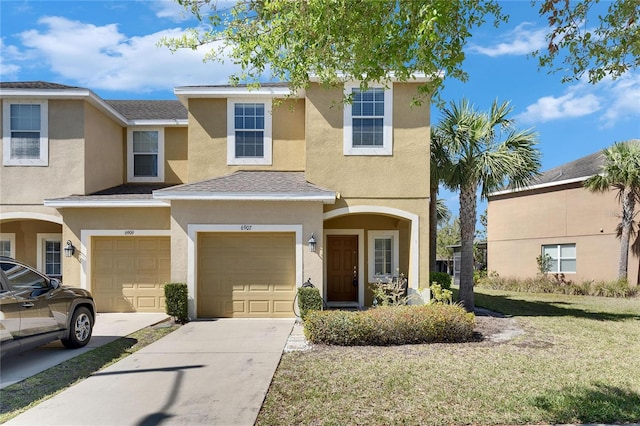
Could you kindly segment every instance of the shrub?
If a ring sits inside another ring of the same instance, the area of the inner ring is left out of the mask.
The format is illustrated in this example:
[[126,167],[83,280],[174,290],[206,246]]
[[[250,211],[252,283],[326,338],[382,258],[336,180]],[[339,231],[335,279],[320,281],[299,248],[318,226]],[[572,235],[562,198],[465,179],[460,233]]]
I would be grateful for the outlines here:
[[300,316],[304,322],[309,312],[315,310],[321,310],[323,306],[322,300],[319,289],[314,287],[299,287],[298,290],[298,306],[300,310]]
[[419,306],[384,306],[364,311],[353,312],[345,311],[314,311],[310,312],[305,323],[305,337],[313,343],[349,346],[375,345],[379,346],[444,342],[464,342],[472,339],[475,325],[475,318],[473,314],[466,313],[464,309],[457,305],[432,304]]
[[480,282],[480,281],[488,276],[487,270],[485,269],[481,269],[479,270],[475,270],[473,276],[473,280],[474,284],[476,284]]
[[443,289],[449,290],[451,288],[451,284],[452,280],[450,275],[444,272],[439,272],[431,271],[429,274],[429,282],[432,283],[436,282]]
[[403,273],[398,278],[388,278],[386,282],[384,282],[379,278],[375,283],[369,283],[373,294],[373,302],[374,306],[396,306],[407,305],[410,299],[410,298],[407,294],[407,280]]
[[432,296],[431,303],[451,304],[453,295],[452,291],[447,289],[442,289],[439,283],[433,282],[430,287]]
[[166,309],[166,314],[173,317],[175,322],[178,323],[184,324],[189,321],[188,314],[188,292],[187,285],[183,283],[168,283],[164,285],[164,290]]

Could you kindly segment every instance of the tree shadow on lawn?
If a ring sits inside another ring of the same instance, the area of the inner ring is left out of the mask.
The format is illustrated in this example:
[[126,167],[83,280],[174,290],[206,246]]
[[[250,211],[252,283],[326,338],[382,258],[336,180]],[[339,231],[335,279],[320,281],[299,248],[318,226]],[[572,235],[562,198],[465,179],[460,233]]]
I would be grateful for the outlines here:
[[561,301],[555,302],[528,301],[512,298],[508,296],[489,295],[480,293],[475,293],[475,301],[476,305],[507,315],[518,316],[549,316],[556,317],[569,316],[600,321],[622,321],[630,319],[640,320],[640,315],[627,313],[597,312],[576,308],[570,303]]
[[640,394],[629,390],[596,382],[593,386],[583,386],[565,387],[559,391],[549,392],[544,395],[534,398],[533,405],[548,413],[547,422],[564,424],[573,423],[631,423],[640,421]]

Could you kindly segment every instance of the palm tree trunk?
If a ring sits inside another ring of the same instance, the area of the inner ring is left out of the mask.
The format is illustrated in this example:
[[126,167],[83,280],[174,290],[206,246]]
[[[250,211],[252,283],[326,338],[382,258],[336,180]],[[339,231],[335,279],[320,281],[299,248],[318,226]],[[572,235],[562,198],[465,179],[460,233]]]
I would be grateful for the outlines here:
[[473,248],[476,220],[476,186],[473,183],[460,186],[460,221],[461,243],[461,258],[459,298],[465,309],[469,312],[473,312],[475,308],[473,282],[474,263],[473,256]]
[[620,239],[621,243],[618,273],[618,279],[627,279],[628,273],[628,257],[631,231],[633,220],[633,215],[635,207],[635,199],[633,191],[630,189],[625,188],[621,196],[622,206],[621,233]]
[[430,189],[429,220],[429,271],[436,271],[436,263],[437,241],[437,205],[436,200],[437,196],[438,188],[437,186],[431,186]]

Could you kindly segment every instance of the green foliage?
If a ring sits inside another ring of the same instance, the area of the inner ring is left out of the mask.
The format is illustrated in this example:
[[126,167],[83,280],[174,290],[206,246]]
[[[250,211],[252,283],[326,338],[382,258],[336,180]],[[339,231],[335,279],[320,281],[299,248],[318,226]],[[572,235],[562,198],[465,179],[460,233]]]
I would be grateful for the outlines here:
[[[603,7],[598,7],[599,0],[580,0],[568,1],[546,0],[541,2],[539,12],[549,23],[550,32],[547,36],[547,49],[542,52],[538,51],[533,54],[538,57],[540,67],[550,67],[552,72],[565,72],[562,81],[580,81],[583,75],[587,72],[589,83],[596,83],[608,76],[614,79],[631,70],[637,69],[640,64],[640,26],[637,22],[640,18],[640,11],[637,0],[620,0],[605,2],[608,6],[606,13]],[[555,65],[558,60],[560,65]]]
[[538,266],[538,270],[541,275],[545,275],[549,273],[551,269],[551,266],[553,259],[549,254],[543,254],[545,255],[540,254],[536,259],[537,264]]
[[287,0],[255,1],[237,1],[233,7],[214,0],[177,0],[190,12],[203,22],[196,28],[190,29],[181,37],[165,39],[160,42],[174,51],[180,48],[196,49],[202,45],[210,49],[206,60],[223,60],[230,57],[233,62],[241,67],[241,71],[231,77],[232,82],[275,80],[287,81],[294,91],[308,86],[310,75],[315,75],[321,83],[331,85],[341,80],[362,80],[364,85],[378,81],[385,81],[391,72],[401,81],[409,81],[415,73],[423,73],[433,78],[423,88],[423,97],[430,97],[432,92],[438,89],[445,76],[465,81],[468,76],[462,65],[465,56],[464,49],[472,29],[482,25],[487,15],[494,16],[494,25],[506,20],[497,0],[466,0],[433,2],[413,1],[372,1],[320,0],[296,1]]
[[407,278],[401,273],[400,276],[394,279],[390,277],[385,281],[379,279],[374,283],[370,283],[370,287],[373,294],[373,300],[374,306],[396,306],[407,305],[412,296],[407,296]]
[[419,306],[386,306],[358,312],[340,311],[314,311],[309,314],[305,323],[305,336],[313,343],[348,346],[376,345],[380,346],[444,342],[464,342],[472,339],[475,322],[475,315],[466,313],[459,305],[431,304]]
[[431,303],[440,304],[452,304],[452,299],[453,295],[452,291],[446,288],[442,288],[437,282],[432,282],[430,288],[432,297],[431,298]]
[[475,270],[474,272],[473,281],[474,279],[474,284],[476,284],[481,280],[487,277],[488,275],[487,271],[486,269],[483,269],[479,270]]
[[[453,262],[453,248],[449,246],[460,244],[460,225],[459,220],[456,216],[453,220],[447,222],[441,225],[437,231],[436,250],[437,258]],[[434,280],[430,280],[430,282]]]
[[581,295],[611,297],[634,297],[640,290],[638,287],[630,287],[627,280],[601,281],[585,280],[578,283],[569,280],[562,274],[552,274],[542,275],[540,274],[533,278],[520,279],[512,277],[502,277],[493,271],[489,276],[480,280],[477,284],[477,286],[497,290],[512,291],[532,293],[549,293],[573,295]]
[[322,310],[323,307],[322,300],[319,289],[314,287],[299,287],[298,290],[298,304],[300,311],[300,316],[304,322],[309,312],[315,310]]
[[429,274],[429,282],[432,283],[429,287],[433,288],[433,283],[436,283],[443,289],[449,290],[451,287],[452,279],[450,275],[444,272],[431,271]]
[[188,292],[187,285],[183,283],[168,283],[164,285],[164,291],[166,307],[166,313],[174,318],[174,322],[184,324],[189,321],[188,312]]

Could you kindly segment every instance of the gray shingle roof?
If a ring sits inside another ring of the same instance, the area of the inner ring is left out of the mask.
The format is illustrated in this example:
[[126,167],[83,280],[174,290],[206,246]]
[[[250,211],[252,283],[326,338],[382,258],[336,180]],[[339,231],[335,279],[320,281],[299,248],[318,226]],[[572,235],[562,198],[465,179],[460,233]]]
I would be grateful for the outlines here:
[[59,90],[64,89],[86,89],[81,87],[64,85],[55,83],[40,81],[24,81],[20,82],[0,82],[0,88],[5,89],[55,89]]
[[[539,176],[534,183],[534,185],[547,184],[575,179],[590,177],[601,172],[601,169],[604,163],[604,157],[601,150],[597,152],[586,156],[546,171]],[[640,143],[640,140],[636,139],[625,142],[628,143]]]
[[55,199],[55,201],[107,201],[130,200],[149,200],[153,199],[153,191],[156,190],[168,187],[168,184],[125,184],[105,189],[88,195],[72,195]]
[[186,108],[177,100],[106,100],[105,102],[111,106],[128,120],[172,120],[170,119],[186,120],[188,116]]
[[154,191],[154,198],[177,198],[200,197],[233,196],[239,198],[255,199],[256,196],[287,198],[288,195],[292,198],[316,197],[329,199],[335,196],[335,192],[320,187],[306,181],[304,172],[253,171],[237,171],[232,174],[198,182],[180,185]]

